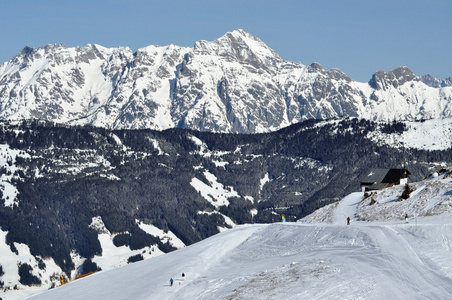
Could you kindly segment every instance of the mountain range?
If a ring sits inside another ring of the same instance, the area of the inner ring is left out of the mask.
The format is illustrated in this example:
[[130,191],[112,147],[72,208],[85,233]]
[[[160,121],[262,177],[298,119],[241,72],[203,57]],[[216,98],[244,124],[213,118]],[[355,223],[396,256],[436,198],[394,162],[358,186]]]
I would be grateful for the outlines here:
[[385,121],[410,121],[452,117],[452,78],[440,80],[428,75],[419,77],[406,67],[400,67],[389,72],[377,71],[366,84],[354,81],[338,69],[326,70],[318,63],[307,65],[286,61],[259,39],[242,30],[234,30],[213,41],[196,41],[193,47],[180,47],[175,45],[143,47],[135,52],[126,47],[108,48],[92,44],[81,47],[69,48],[62,44],[34,48],[26,47],[12,59],[0,65],[0,118],[8,120],[39,119],[74,125],[90,125],[113,129],[155,129],[184,128],[204,131],[230,133],[259,133],[273,131],[309,119],[326,119],[346,116]]

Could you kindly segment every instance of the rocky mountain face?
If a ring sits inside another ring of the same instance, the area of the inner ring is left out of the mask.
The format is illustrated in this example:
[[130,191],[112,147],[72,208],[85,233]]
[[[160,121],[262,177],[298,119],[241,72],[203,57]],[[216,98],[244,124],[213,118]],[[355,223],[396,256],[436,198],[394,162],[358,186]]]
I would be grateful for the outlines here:
[[69,48],[64,45],[49,45],[36,49],[27,47],[14,58],[0,66],[0,118],[12,120],[23,119],[39,119],[50,120],[60,123],[97,126],[113,129],[151,129],[186,128],[210,132],[249,133],[270,132],[307,119],[322,119],[346,116],[366,118],[372,120],[420,120],[452,116],[452,79],[439,80],[428,75],[419,78],[404,66],[388,72],[380,71],[374,74],[368,83],[355,82],[338,69],[326,70],[318,63],[305,65],[284,60],[274,51],[257,38],[241,30],[235,30],[214,41],[197,41],[191,49],[173,45],[145,47],[134,52],[127,48],[105,48],[98,45],[88,45],[84,47]]

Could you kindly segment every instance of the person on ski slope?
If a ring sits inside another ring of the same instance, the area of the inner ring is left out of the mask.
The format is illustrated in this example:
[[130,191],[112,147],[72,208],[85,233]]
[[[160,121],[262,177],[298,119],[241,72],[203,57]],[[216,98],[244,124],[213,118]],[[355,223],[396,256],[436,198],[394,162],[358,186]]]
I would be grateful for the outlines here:
[[173,284],[173,278],[171,278],[170,281],[170,286],[174,285]]

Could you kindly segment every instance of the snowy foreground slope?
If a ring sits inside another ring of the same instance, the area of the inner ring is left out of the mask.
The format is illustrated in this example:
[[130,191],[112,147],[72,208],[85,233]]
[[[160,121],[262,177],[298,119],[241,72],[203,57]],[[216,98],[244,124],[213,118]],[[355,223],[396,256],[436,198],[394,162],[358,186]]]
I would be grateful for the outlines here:
[[[191,299],[427,299],[452,299],[452,261],[451,257],[452,221],[452,177],[438,176],[412,185],[414,190],[408,200],[397,201],[403,187],[395,187],[375,193],[363,201],[363,193],[352,193],[337,204],[320,209],[314,214],[297,223],[278,223],[262,225],[242,225],[171,253],[108,271],[101,272],[29,298],[34,299]],[[373,208],[374,222],[365,221],[368,206]],[[406,213],[411,216],[407,224],[401,217]],[[347,227],[345,219],[349,215],[352,219],[351,225]],[[169,280],[172,276],[175,280],[174,286],[170,287]],[[375,204],[369,205],[371,199],[375,199]],[[185,280],[181,276],[183,271],[186,275]]]

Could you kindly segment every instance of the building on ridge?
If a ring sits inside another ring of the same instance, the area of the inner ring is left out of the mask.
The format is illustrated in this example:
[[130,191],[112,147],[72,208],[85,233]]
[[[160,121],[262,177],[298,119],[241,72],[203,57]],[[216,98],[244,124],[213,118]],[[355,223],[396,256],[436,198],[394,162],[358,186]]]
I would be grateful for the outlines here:
[[378,190],[386,188],[395,185],[406,184],[408,180],[408,176],[412,174],[406,169],[388,169],[376,168],[372,168],[367,171],[363,177],[360,182],[362,192],[373,190]]

